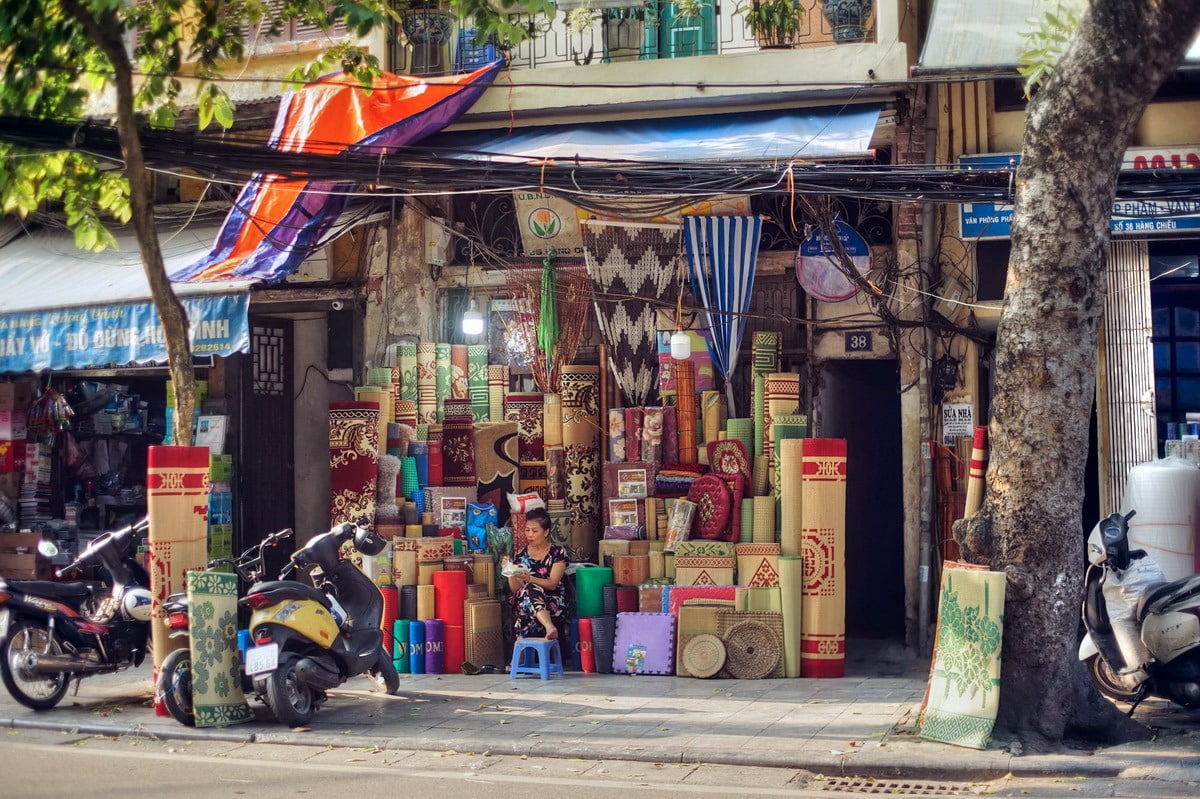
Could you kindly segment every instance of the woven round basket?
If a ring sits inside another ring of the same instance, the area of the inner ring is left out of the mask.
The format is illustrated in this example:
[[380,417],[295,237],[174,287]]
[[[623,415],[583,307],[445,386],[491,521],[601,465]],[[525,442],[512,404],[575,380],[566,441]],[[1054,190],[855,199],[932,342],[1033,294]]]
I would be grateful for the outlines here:
[[773,674],[782,655],[781,647],[775,635],[767,625],[754,621],[746,621],[737,624],[728,630],[724,640],[726,652],[725,669],[730,676],[736,679],[761,679]]
[[692,676],[700,678],[708,678],[717,674],[726,663],[726,648],[720,638],[715,635],[706,633],[695,636],[685,645],[681,655],[682,662],[686,669]]

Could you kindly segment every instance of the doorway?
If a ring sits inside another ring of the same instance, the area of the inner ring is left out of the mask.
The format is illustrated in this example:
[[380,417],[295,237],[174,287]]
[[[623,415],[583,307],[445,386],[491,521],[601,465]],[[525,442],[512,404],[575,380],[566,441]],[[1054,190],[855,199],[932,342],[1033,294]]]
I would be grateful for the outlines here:
[[846,634],[854,637],[903,639],[905,634],[903,472],[898,368],[894,361],[826,361],[819,396],[821,411],[819,436],[847,440],[846,549]]

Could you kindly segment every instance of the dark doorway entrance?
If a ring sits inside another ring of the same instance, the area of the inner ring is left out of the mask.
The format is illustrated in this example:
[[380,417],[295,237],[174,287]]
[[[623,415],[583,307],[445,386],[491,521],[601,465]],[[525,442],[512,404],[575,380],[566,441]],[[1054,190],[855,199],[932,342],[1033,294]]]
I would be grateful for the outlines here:
[[847,439],[846,568],[846,631],[849,636],[904,639],[905,630],[902,465],[898,375],[895,361],[830,361],[823,365],[825,378],[819,397],[823,413],[820,436]]
[[[292,321],[284,319],[254,318],[251,327],[251,351],[249,357],[242,357],[240,427],[236,465],[240,469],[238,500],[238,523],[235,535],[239,552],[259,541],[268,533],[294,525],[293,478]],[[286,562],[294,546],[294,542],[269,550],[266,563],[266,576],[273,578]]]

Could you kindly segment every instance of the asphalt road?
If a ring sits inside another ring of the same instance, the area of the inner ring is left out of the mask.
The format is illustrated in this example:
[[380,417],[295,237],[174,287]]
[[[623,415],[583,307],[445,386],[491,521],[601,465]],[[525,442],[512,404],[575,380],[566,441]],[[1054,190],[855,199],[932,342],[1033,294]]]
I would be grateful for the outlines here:
[[213,741],[159,741],[131,736],[109,738],[54,731],[8,730],[0,747],[0,794],[23,799],[64,799],[81,796],[136,796],[208,799],[218,797],[405,796],[454,798],[522,799],[569,792],[573,799],[605,799],[630,793],[648,797],[710,796],[815,798],[864,794],[1029,797],[1183,797],[1200,795],[1198,785],[1151,779],[1105,780],[1069,778],[1007,779],[975,783],[824,778],[796,770],[706,765],[525,758],[461,752],[418,752],[332,747],[326,749],[270,744],[235,744]]

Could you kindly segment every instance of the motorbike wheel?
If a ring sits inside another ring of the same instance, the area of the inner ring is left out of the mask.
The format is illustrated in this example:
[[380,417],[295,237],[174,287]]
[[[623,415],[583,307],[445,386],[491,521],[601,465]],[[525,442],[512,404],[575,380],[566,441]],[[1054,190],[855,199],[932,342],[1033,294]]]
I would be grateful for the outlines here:
[[293,657],[281,659],[276,669],[266,679],[266,701],[279,722],[290,727],[304,726],[312,719],[316,709],[315,693],[312,689],[301,682],[296,673],[297,658]]
[[159,670],[157,692],[171,717],[185,726],[195,726],[195,720],[192,699],[192,682],[190,649],[184,648],[173,650],[164,660]]
[[1120,702],[1131,703],[1138,697],[1136,687],[1131,687],[1114,673],[1099,654],[1089,657],[1085,662],[1089,675],[1099,691],[1107,697]]
[[388,695],[393,695],[399,690],[400,682],[399,676],[391,659],[381,654],[375,666],[366,674],[372,681]]
[[61,655],[63,650],[58,640],[52,636],[47,627],[39,623],[23,621],[14,623],[0,645],[0,677],[11,696],[22,705],[35,710],[51,709],[62,700],[68,690],[70,675],[66,673],[40,674],[26,669],[20,664],[28,653]]

